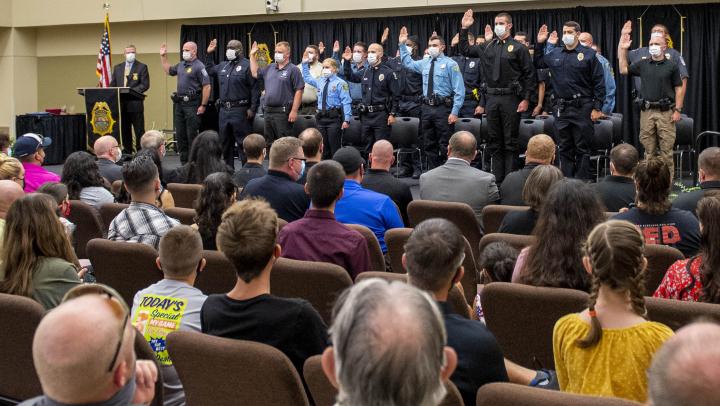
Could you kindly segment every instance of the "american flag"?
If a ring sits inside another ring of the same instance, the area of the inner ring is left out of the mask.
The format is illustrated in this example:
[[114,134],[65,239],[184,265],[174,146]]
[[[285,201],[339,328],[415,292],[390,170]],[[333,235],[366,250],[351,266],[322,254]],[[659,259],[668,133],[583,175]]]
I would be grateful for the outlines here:
[[98,87],[109,87],[111,79],[111,53],[110,36],[109,15],[106,14],[104,25],[104,31],[102,36],[96,69],[96,74],[99,78]]

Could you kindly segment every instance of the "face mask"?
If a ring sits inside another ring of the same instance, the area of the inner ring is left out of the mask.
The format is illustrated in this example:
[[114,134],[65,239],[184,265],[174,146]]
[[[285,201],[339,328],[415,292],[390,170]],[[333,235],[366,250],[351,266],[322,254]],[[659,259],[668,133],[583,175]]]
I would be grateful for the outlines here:
[[233,49],[230,49],[226,50],[226,58],[230,61],[232,61],[236,59],[236,51]]
[[70,215],[71,211],[71,206],[68,201],[67,204],[64,204],[65,207],[62,212],[62,216],[66,218]]
[[308,60],[312,62],[314,60],[315,56],[315,54],[313,53],[308,53],[307,56]]
[[301,177],[303,176],[305,171],[305,167],[306,165],[304,160],[302,161],[301,162],[301,169],[299,174],[299,178],[303,178]]
[[584,42],[580,42],[580,46],[581,45],[585,47],[589,47],[588,43]]
[[358,52],[354,52],[353,55],[352,59],[354,63],[360,63],[362,60],[362,53]]
[[499,37],[501,37],[505,35],[506,31],[506,26],[497,24],[494,28],[494,33]]
[[374,65],[377,61],[377,54],[373,53],[369,53],[367,59],[369,64]]
[[117,163],[120,159],[122,155],[120,148],[114,148],[114,152],[113,154],[114,158],[114,162]]
[[649,47],[649,51],[652,56],[655,57],[660,56],[662,52],[661,46],[659,45],[650,45]]
[[575,36],[572,34],[564,34],[562,38],[563,43],[567,46],[572,46],[575,42]]
[[191,61],[192,59],[192,53],[189,51],[183,51],[182,53],[182,57],[184,61]]
[[283,53],[280,53],[276,52],[274,56],[274,59],[276,63],[280,63],[284,62],[285,57]]
[[326,78],[330,78],[328,77],[332,76],[332,72],[331,69],[327,68],[323,68],[322,71],[322,76]]
[[133,63],[135,60],[136,54],[134,53],[128,53],[125,55],[127,63]]
[[440,54],[440,48],[438,47],[429,47],[428,49],[428,53],[431,58],[437,58]]

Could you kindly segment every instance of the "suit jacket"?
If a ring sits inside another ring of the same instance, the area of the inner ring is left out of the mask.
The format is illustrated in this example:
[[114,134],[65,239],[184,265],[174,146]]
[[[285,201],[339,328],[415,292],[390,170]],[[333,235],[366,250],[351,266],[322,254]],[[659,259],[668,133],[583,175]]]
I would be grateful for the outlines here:
[[[143,94],[149,89],[150,85],[148,69],[147,65],[135,60],[130,70],[128,77],[127,86],[136,91]],[[144,112],[143,100],[138,99],[131,96],[123,96],[121,101],[126,112]],[[114,66],[110,87],[124,87],[124,79],[125,61]]]
[[466,203],[474,210],[478,223],[482,225],[481,212],[486,205],[496,203],[499,199],[499,193],[494,175],[472,167],[467,161],[455,158],[449,158],[445,164],[420,176],[420,199],[429,200]]
[[100,173],[111,185],[114,181],[123,179],[122,174],[122,167],[111,161],[107,159],[101,158],[97,160],[98,169]]

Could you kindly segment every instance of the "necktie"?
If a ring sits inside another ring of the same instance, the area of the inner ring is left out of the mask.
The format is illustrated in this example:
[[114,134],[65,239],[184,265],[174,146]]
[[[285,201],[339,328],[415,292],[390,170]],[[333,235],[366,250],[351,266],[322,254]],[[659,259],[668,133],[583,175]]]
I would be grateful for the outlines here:
[[502,42],[498,41],[496,44],[497,48],[497,54],[496,52],[494,63],[492,75],[492,79],[495,84],[499,81],[500,75],[501,64],[502,52]]
[[128,77],[130,73],[130,68],[126,63],[124,71],[124,87],[127,87],[127,83]]
[[436,59],[434,57],[431,62],[429,73],[428,81],[427,92],[426,96],[429,98],[432,98],[434,91],[434,72]]
[[325,84],[323,89],[322,104],[322,110],[324,113],[327,109],[327,101],[328,91],[330,80],[328,79]]

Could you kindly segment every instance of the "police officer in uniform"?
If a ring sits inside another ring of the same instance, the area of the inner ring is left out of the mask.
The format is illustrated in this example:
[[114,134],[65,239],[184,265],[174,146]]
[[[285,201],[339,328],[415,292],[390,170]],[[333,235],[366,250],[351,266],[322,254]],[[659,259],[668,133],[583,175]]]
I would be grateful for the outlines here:
[[412,60],[406,42],[408,35],[407,30],[404,26],[399,34],[400,53],[403,63],[407,68],[423,75],[423,102],[421,120],[421,129],[424,140],[424,150],[427,156],[429,166],[433,168],[442,165],[447,158],[447,148],[450,136],[465,98],[465,88],[458,64],[453,60],[443,54],[445,47],[444,39],[434,35],[429,39],[428,46],[429,58],[418,61]]
[[[139,149],[140,139],[145,132],[144,119],[144,106],[143,99],[137,99],[124,94],[121,97],[122,121],[122,127],[121,131],[122,139],[123,153],[130,154]],[[145,93],[150,87],[148,68],[146,64],[136,60],[136,47],[133,45],[128,45],[125,49],[125,62],[114,66],[110,87],[128,87],[139,93]],[[134,129],[135,136],[131,133]]]
[[204,114],[211,92],[211,87],[209,77],[204,65],[197,58],[197,45],[193,42],[186,42],[182,48],[182,57],[183,61],[173,66],[169,64],[167,57],[167,47],[163,43],[160,49],[161,63],[166,74],[173,76],[178,76],[177,85],[177,91],[171,97],[174,103],[174,119],[175,137],[180,155],[180,160],[183,165],[187,163],[190,146],[198,133],[201,121],[200,115]]
[[[339,41],[334,41],[332,58],[336,60],[339,66],[343,66],[339,70],[338,75],[340,78],[347,81],[349,86],[353,105],[353,114],[358,115],[357,107],[362,101],[362,84],[353,82],[345,75],[345,67],[346,61],[340,53],[340,46]],[[353,73],[360,76],[364,70],[368,68],[369,64],[367,59],[368,53],[368,48],[365,42],[359,41],[353,44],[350,68]]]
[[331,58],[323,60],[320,78],[316,79],[312,76],[307,59],[301,65],[304,82],[317,89],[317,109],[316,113],[317,127],[323,137],[324,149],[322,159],[330,159],[341,146],[341,130],[347,129],[352,118],[352,110],[348,84],[337,76],[338,68],[337,62]]
[[[496,178],[497,182],[501,183],[505,176],[517,168],[518,142],[520,114],[528,110],[530,96],[536,85],[536,73],[527,47],[513,39],[510,34],[512,27],[512,17],[507,13],[500,13],[495,18],[495,39],[482,46],[471,46],[468,42],[468,29],[474,22],[472,10],[468,10],[462,18],[459,49],[464,56],[479,56],[484,74],[481,104],[487,114],[488,134],[489,138],[488,149],[491,156],[491,171]],[[491,38],[490,27],[486,26],[486,36]]]
[[[593,179],[592,169],[589,161],[594,133],[594,122],[602,117],[601,111],[606,92],[602,65],[591,48],[585,47],[579,44],[580,25],[570,20],[563,25],[562,47],[556,47],[549,53],[538,60],[539,68],[549,68],[549,77],[553,89],[555,117],[554,126],[559,146],[560,167],[566,177],[574,177],[584,180]],[[547,27],[543,26],[538,34],[537,40],[538,44],[544,44],[548,37]]]
[[[250,72],[250,65],[249,60],[243,57],[243,47],[241,42],[233,39],[228,42],[226,49],[226,60],[217,66],[209,59],[206,65],[209,74],[217,77],[219,84],[219,94],[216,102],[219,112],[219,133],[223,151],[223,157],[229,167],[234,168],[234,146],[238,145],[238,155],[242,166],[246,160],[242,147],[243,140],[250,131],[249,119],[252,118],[257,107],[252,105],[253,95],[253,89],[255,81]],[[208,47],[207,52],[209,56],[213,54],[217,47],[217,40],[213,39]]]
[[362,87],[362,99],[357,108],[360,115],[363,142],[365,143],[365,155],[370,154],[373,144],[378,140],[390,138],[390,126],[395,122],[395,118],[398,112],[398,96],[399,92],[396,73],[389,65],[382,63],[383,49],[380,44],[374,43],[369,46],[367,60],[369,67],[363,70],[353,71],[350,61],[353,57],[353,51],[347,46],[342,56],[345,61],[343,65],[344,75],[349,82],[360,83]]
[[[459,40],[459,33],[452,38],[451,49],[456,49],[451,58],[457,62],[462,75],[465,87],[465,99],[459,114],[459,118],[474,118],[482,114],[482,110],[478,109],[480,96],[480,85],[482,82],[482,72],[479,58],[474,58],[462,55],[458,50]],[[469,43],[475,44],[475,38],[472,33],[468,33],[468,37]]]

